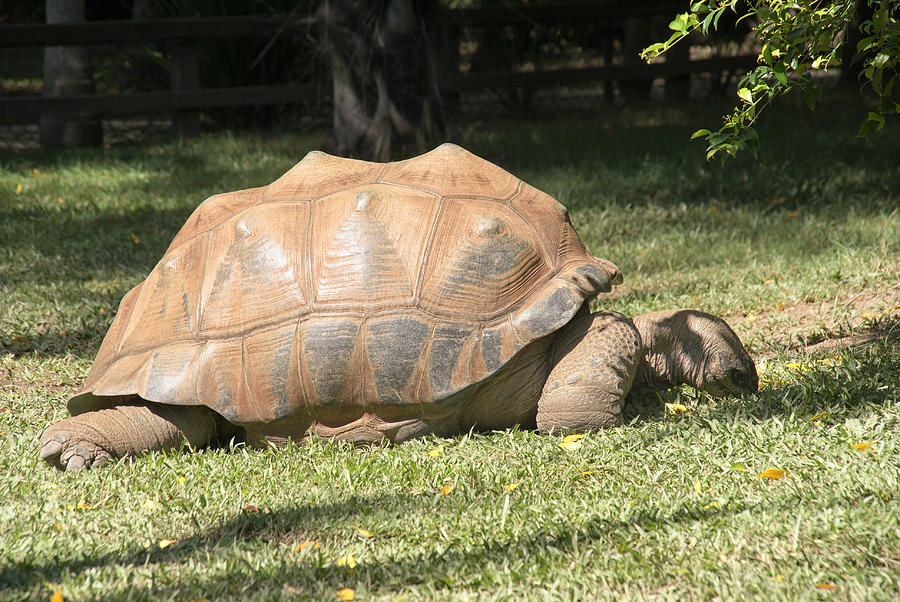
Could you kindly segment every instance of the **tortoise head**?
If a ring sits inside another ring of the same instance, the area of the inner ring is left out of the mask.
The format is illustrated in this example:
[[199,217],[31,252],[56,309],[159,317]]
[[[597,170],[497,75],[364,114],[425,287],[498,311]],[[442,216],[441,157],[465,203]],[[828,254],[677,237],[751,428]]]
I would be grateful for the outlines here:
[[737,395],[748,393],[755,393],[758,389],[758,375],[753,361],[738,340],[736,346],[730,345],[731,341],[724,338],[718,342],[717,348],[709,353],[707,361],[703,371],[703,381],[699,388],[714,396]]
[[756,392],[758,388],[758,375],[753,361],[734,332],[723,319],[700,311],[684,309],[646,314],[634,318],[635,325],[640,333],[645,351],[646,366],[642,378],[650,388],[664,388],[683,383],[689,384],[714,396],[737,395]]

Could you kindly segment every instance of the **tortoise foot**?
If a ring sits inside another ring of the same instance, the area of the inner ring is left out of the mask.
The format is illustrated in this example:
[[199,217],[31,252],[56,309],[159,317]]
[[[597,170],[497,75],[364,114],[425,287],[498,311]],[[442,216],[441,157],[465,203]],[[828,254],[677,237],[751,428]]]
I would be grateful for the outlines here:
[[40,454],[42,459],[58,469],[68,471],[77,471],[102,465],[112,459],[112,455],[90,436],[96,437],[96,432],[92,432],[90,428],[75,419],[71,418],[54,424],[47,428],[42,437]]

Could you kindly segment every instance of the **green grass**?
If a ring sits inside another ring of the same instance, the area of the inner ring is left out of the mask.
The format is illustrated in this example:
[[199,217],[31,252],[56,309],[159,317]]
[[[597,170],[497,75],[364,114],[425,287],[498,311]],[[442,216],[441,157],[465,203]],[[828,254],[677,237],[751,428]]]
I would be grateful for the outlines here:
[[[810,340],[897,328],[900,305],[900,168],[896,128],[867,143],[852,137],[857,125],[846,106],[836,105],[813,114],[784,111],[762,125],[766,167],[742,159],[725,166],[704,163],[701,144],[687,142],[688,133],[716,121],[716,110],[635,108],[547,123],[476,124],[462,134],[461,143],[561,199],[592,252],[617,262],[627,277],[621,292],[598,303],[630,314],[687,305],[725,315],[758,358],[762,390],[755,396],[714,400],[686,388],[661,397],[689,409],[675,414],[650,408],[622,428],[587,435],[573,451],[560,448],[561,437],[516,430],[361,449],[314,439],[276,451],[214,450],[191,454],[154,454],[76,476],[52,471],[38,460],[36,441],[49,421],[65,417],[64,401],[83,379],[122,295],[146,275],[197,203],[216,192],[266,184],[322,141],[317,135],[216,134],[191,142],[73,152],[0,154],[0,590],[0,600],[47,600],[59,587],[65,599],[337,599],[338,589],[353,588],[357,599],[787,599],[896,599],[900,594],[900,349],[891,341],[810,357],[792,346],[799,337]],[[772,467],[790,474],[777,481],[757,476]]]

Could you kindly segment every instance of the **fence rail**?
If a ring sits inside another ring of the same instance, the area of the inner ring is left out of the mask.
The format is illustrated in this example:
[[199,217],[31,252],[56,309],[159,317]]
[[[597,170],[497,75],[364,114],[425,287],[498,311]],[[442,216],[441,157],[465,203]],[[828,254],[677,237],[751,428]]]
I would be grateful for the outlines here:
[[[204,88],[200,85],[198,49],[201,42],[250,36],[278,36],[310,25],[310,18],[294,15],[247,15],[243,16],[144,20],[123,20],[57,24],[0,25],[0,48],[76,45],[117,45],[151,43],[166,43],[170,52],[170,89],[136,93],[81,95],[0,95],[0,116],[10,120],[21,120],[51,114],[87,112],[102,115],[142,112],[171,111],[180,130],[189,135],[199,130],[199,110],[205,108],[296,103],[309,98],[317,86],[305,84]],[[668,0],[647,0],[638,3],[627,0],[599,1],[442,10],[428,28],[447,42],[443,47],[446,56],[439,58],[441,87],[458,92],[516,88],[525,89],[709,73],[751,68],[756,60],[750,56],[723,57],[692,61],[669,57],[668,62],[647,65],[639,62],[612,65],[608,54],[602,67],[567,68],[530,71],[460,71],[459,33],[463,28],[502,26],[543,26],[555,23],[596,21],[605,27],[628,18],[675,14],[682,2]]]

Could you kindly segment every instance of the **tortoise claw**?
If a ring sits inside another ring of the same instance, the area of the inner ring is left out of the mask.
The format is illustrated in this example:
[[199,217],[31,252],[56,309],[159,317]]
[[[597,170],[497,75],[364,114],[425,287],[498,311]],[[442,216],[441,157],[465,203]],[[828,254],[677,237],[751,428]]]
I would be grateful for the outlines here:
[[51,440],[43,444],[40,453],[40,455],[43,460],[53,463],[52,458],[59,456],[62,449],[62,443],[56,440]]
[[110,454],[100,446],[87,440],[79,434],[79,430],[76,425],[65,420],[48,427],[43,436],[41,442],[40,456],[45,461],[59,470],[68,471],[78,471],[100,465],[111,459]]

